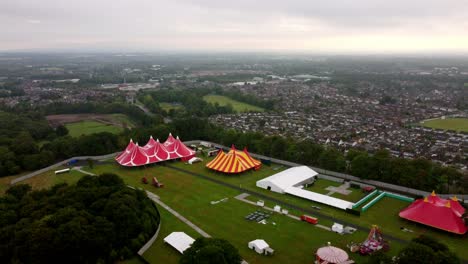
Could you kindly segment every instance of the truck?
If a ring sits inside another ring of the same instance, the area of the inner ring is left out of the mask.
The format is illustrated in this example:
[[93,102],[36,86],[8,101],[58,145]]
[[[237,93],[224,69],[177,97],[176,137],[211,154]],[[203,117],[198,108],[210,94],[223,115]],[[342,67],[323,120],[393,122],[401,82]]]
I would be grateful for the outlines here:
[[318,219],[317,218],[306,215],[301,215],[300,217],[301,221],[304,221],[314,225],[318,223]]

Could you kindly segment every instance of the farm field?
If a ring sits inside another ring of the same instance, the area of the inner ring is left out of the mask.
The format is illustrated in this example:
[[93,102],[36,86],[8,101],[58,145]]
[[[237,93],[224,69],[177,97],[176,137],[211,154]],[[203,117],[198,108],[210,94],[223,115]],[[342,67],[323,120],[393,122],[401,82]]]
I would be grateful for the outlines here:
[[[268,196],[300,207],[293,209],[284,207],[297,216],[304,213],[299,208],[310,210],[312,205],[322,207],[316,212],[356,224],[367,230],[374,224],[381,226],[384,236],[388,234],[403,240],[408,240],[421,234],[426,234],[434,237],[445,243],[461,257],[468,260],[468,253],[464,249],[467,243],[465,238],[454,236],[405,221],[398,217],[398,212],[410,203],[386,197],[372,207],[360,217],[348,214],[343,211],[292,196],[275,193],[255,187],[256,181],[286,168],[276,165],[264,166],[258,171],[247,172],[239,175],[225,175],[206,169],[204,165],[211,159],[206,159],[202,162],[191,166],[181,162],[168,162],[163,165],[154,165],[143,168],[125,168],[111,162],[106,164],[95,165],[93,169],[84,167],[83,169],[97,174],[108,172],[115,173],[121,176],[127,184],[149,190],[160,196],[162,201],[180,213],[214,237],[225,238],[236,246],[245,260],[250,263],[312,263],[315,249],[330,241],[334,245],[343,248],[352,241],[357,242],[363,241],[367,235],[367,231],[358,231],[351,235],[342,236],[281,215],[274,215],[268,220],[268,224],[264,225],[244,220],[244,216],[259,208],[233,198],[242,192],[231,187],[222,185],[190,174],[195,173]],[[198,235],[159,206],[162,217],[162,227],[160,235],[154,244],[143,257],[151,263],[159,262],[164,257],[163,263],[177,263],[179,256],[175,250],[161,242],[165,235],[173,231],[184,231],[196,239]],[[35,189],[48,187],[55,183],[63,182],[74,183],[83,175],[77,171],[70,174],[56,175],[52,172],[47,172],[29,180]],[[247,242],[257,238],[264,238],[275,251],[275,255],[266,257],[258,255],[247,248]],[[164,188],[159,189],[140,183],[143,176],[149,179],[155,175],[161,183],[166,184]],[[403,245],[398,241],[391,240],[391,254],[396,254]],[[351,257],[358,263],[363,263],[365,258],[350,252]],[[330,226],[332,221],[318,217],[321,224]],[[314,185],[314,188],[326,188],[327,180],[320,179],[322,186]],[[223,198],[229,198],[226,202],[211,205],[211,201],[217,201]],[[402,232],[399,227],[411,229],[414,233]],[[275,202],[265,200],[266,206],[273,207]],[[256,201],[261,199],[252,195],[246,199]]]
[[207,95],[202,98],[207,102],[213,104],[217,103],[221,106],[225,106],[226,105],[231,104],[236,112],[263,112],[264,110],[263,108],[248,104],[231,99],[225,96],[215,95]]
[[78,137],[82,135],[88,135],[103,132],[107,132],[115,134],[117,134],[124,130],[123,129],[114,125],[101,123],[102,122],[92,121],[82,121],[73,123],[68,123],[64,126],[69,130],[69,135],[73,137]]
[[436,129],[451,130],[453,130],[459,132],[468,132],[468,118],[447,118],[445,119],[437,119],[422,121],[420,124],[423,126]]

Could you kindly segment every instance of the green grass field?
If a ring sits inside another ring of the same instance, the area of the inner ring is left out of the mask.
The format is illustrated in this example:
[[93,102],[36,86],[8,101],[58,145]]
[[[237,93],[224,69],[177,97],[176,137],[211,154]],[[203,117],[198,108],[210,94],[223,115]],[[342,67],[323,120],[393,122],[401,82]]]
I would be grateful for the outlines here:
[[444,119],[438,119],[423,121],[420,124],[423,126],[436,129],[453,130],[459,132],[463,131],[464,132],[468,132],[468,118],[448,118]]
[[[237,247],[245,260],[250,263],[312,263],[315,250],[329,241],[333,244],[344,249],[351,241],[362,242],[368,233],[359,231],[352,235],[339,235],[281,215],[275,215],[264,225],[246,221],[244,216],[256,210],[257,207],[234,199],[240,192],[232,188],[220,185],[162,165],[154,165],[143,168],[125,168],[113,163],[96,165],[94,169],[86,168],[83,169],[98,174],[106,172],[116,173],[122,177],[127,184],[149,190],[160,196],[161,200],[213,236],[227,239]],[[370,228],[373,223],[382,227],[383,234],[390,234],[401,239],[408,240],[421,234],[427,234],[445,243],[461,257],[468,260],[468,253],[465,249],[467,243],[466,239],[405,221],[398,217],[398,212],[409,205],[409,203],[386,197],[372,207],[360,217],[348,214],[343,211],[289,195],[284,195],[264,190],[255,186],[256,181],[280,171],[276,165],[264,166],[257,172],[248,172],[238,175],[226,175],[207,170],[204,165],[211,159],[205,158],[204,162],[191,165],[180,162],[169,162],[168,165],[204,175],[216,179],[290,203],[300,207],[310,209],[312,205],[321,206],[320,213],[335,217],[344,221],[349,221],[361,226]],[[162,242],[164,236],[174,231],[183,231],[196,238],[196,233],[160,207],[162,218],[161,233],[153,246],[145,253],[144,258],[151,263],[177,263],[179,258],[178,252]],[[77,172],[69,174],[56,175],[51,171],[28,180],[35,189],[48,187],[55,183],[62,182],[74,183],[83,175]],[[276,252],[273,256],[260,256],[247,248],[248,241],[259,238],[265,239]],[[149,178],[156,176],[160,182],[165,184],[165,188],[157,189],[150,185],[143,185],[140,180],[144,176]],[[404,245],[391,240],[391,255],[396,254]],[[321,179],[313,188],[322,189],[334,183]],[[365,263],[365,257],[350,253],[351,258],[358,263]],[[227,202],[212,205],[210,201],[228,198]],[[333,222],[319,218],[319,223],[330,226]],[[400,230],[402,226],[414,230],[414,233],[407,233]],[[348,198],[357,199],[358,190],[354,190]],[[299,210],[290,210],[290,213],[298,215],[304,213]],[[266,206],[272,207],[276,204],[265,200]],[[257,201],[259,197],[249,196],[248,200]]]
[[184,108],[182,105],[168,103],[166,102],[161,102],[163,103],[159,103],[160,107],[164,110],[168,112],[173,109],[174,110],[178,110]]
[[70,123],[66,124],[65,126],[68,130],[69,131],[69,135],[73,137],[78,137],[82,135],[86,135],[103,132],[108,132],[116,134],[120,133],[123,129],[121,127],[113,126],[115,125],[106,124],[94,121],[80,121],[82,122]]
[[231,104],[236,112],[263,112],[264,110],[263,108],[255,106],[241,102],[234,100],[231,99],[225,96],[215,95],[207,95],[202,98],[207,102],[213,104],[217,103],[221,106],[225,106],[226,105]]
[[111,120],[116,123],[121,123],[119,124],[123,125],[125,124],[127,126],[134,127],[135,125],[134,123],[127,115],[123,114],[111,114]]

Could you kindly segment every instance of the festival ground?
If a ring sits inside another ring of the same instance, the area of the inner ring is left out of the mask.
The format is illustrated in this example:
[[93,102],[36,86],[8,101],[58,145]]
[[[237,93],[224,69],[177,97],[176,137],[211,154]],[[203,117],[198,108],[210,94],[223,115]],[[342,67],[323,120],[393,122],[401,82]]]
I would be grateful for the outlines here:
[[[211,159],[206,159],[202,162],[192,165],[177,161],[137,168],[122,168],[111,159],[107,163],[95,165],[93,169],[84,166],[83,170],[98,174],[106,172],[116,173],[122,177],[127,184],[137,187],[147,189],[160,196],[161,200],[211,235],[227,239],[238,248],[242,256],[250,263],[293,263],[312,263],[315,250],[329,241],[334,245],[346,249],[347,244],[364,241],[373,223],[380,226],[384,236],[390,243],[390,254],[394,255],[403,247],[405,242],[421,234],[433,236],[446,244],[463,259],[468,259],[468,253],[464,249],[468,243],[465,238],[432,229],[403,220],[398,217],[398,212],[409,205],[409,203],[386,197],[360,216],[351,215],[340,210],[291,196],[271,192],[255,186],[256,181],[285,169],[279,165],[264,166],[258,171],[251,171],[237,175],[226,175],[208,170],[204,165]],[[269,208],[279,203],[268,199],[275,199],[284,204],[293,204],[295,208],[283,206],[295,215],[308,214],[319,218],[319,223],[330,227],[334,221],[326,218],[334,218],[340,223],[348,222],[363,229],[351,235],[339,235],[281,215],[273,215],[265,225],[247,221],[243,217],[259,208],[233,198],[243,192],[253,192],[262,196],[251,195],[246,198],[253,201],[263,199]],[[196,238],[196,234],[184,224],[160,208],[163,216],[161,234],[154,245],[145,253],[144,258],[151,262],[156,261],[160,255],[167,254],[167,263],[176,263],[178,256],[174,250],[161,242],[165,232],[184,231]],[[70,174],[55,175],[51,172],[37,176],[27,181],[33,183],[33,188],[44,188],[58,182],[76,182],[78,175],[74,172]],[[257,238],[265,239],[275,251],[274,256],[260,256],[247,248],[247,242]],[[154,176],[166,186],[158,189],[148,184],[141,184],[141,178],[145,176],[150,179]],[[309,190],[326,193],[323,189],[337,184],[321,179]],[[355,200],[362,196],[359,189],[353,189],[349,200]],[[362,263],[365,257],[350,252],[350,257],[358,263]],[[217,201],[224,198],[229,198],[226,202],[211,205],[211,201]],[[412,232],[402,232],[401,227],[414,231]],[[312,206],[320,206],[321,210],[313,209]]]

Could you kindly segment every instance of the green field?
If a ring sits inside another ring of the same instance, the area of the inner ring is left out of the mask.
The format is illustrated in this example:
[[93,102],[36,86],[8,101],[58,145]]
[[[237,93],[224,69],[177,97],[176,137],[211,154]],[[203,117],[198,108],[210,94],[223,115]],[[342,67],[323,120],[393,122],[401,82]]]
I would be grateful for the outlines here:
[[64,126],[69,130],[69,135],[73,137],[78,137],[82,135],[86,135],[103,132],[108,132],[116,134],[120,133],[123,129],[120,127],[109,124],[105,124],[100,122],[92,121],[79,121],[81,122],[69,123]]
[[255,106],[241,102],[234,100],[231,99],[225,96],[215,95],[207,95],[202,98],[207,102],[213,104],[217,103],[221,106],[225,106],[229,104],[233,107],[236,112],[263,112],[264,110],[263,108]]
[[164,110],[168,112],[171,110],[178,110],[184,108],[182,105],[169,103],[165,102],[161,102],[163,103],[159,103],[159,106]]
[[451,130],[453,130],[459,132],[468,132],[468,118],[446,118],[444,119],[437,119],[422,121],[420,124],[423,126],[436,129]]
[[135,125],[134,123],[127,115],[123,114],[111,114],[111,120],[116,123],[118,123],[123,126],[134,127]]
[[[464,250],[467,244],[466,239],[405,221],[398,217],[398,212],[410,204],[402,201],[386,197],[372,207],[360,217],[348,214],[342,211],[293,196],[279,194],[255,187],[256,181],[285,169],[284,167],[278,169],[277,165],[264,166],[258,171],[247,172],[239,175],[226,175],[206,169],[205,165],[211,158],[205,158],[203,162],[192,165],[188,165],[182,162],[167,162],[168,166],[154,165],[143,168],[125,168],[111,162],[107,164],[95,165],[93,169],[84,167],[84,170],[99,174],[105,172],[111,172],[120,175],[128,185],[149,190],[160,196],[161,200],[214,237],[225,238],[236,246],[245,260],[250,263],[312,263],[315,250],[329,241],[334,245],[343,248],[352,241],[361,242],[367,237],[367,232],[359,231],[351,235],[339,235],[281,215],[274,215],[268,220],[268,224],[264,225],[244,220],[244,216],[256,210],[258,207],[233,199],[240,191],[174,169],[174,167],[196,173],[253,191],[308,209],[313,205],[321,207],[320,213],[345,221],[353,222],[357,225],[370,228],[372,224],[378,224],[382,229],[384,235],[389,234],[404,240],[408,240],[421,234],[427,234],[445,243],[461,257],[468,259],[468,252]],[[151,263],[178,263],[179,253],[161,241],[166,235],[174,231],[183,231],[195,238],[199,235],[159,206],[162,217],[161,233],[153,246],[143,256]],[[55,183],[62,182],[75,183],[82,175],[77,172],[59,175],[48,172],[28,180],[35,189],[48,187]],[[247,248],[247,242],[259,238],[265,239],[276,252],[273,256],[260,256]],[[150,178],[156,176],[160,182],[165,184],[164,188],[159,189],[140,183],[143,176]],[[339,186],[339,183],[319,179],[313,187],[315,191],[331,186]],[[363,194],[357,189],[352,189],[353,191],[348,197],[342,196],[338,198],[353,200],[357,199]],[[398,242],[390,241],[391,249],[390,254],[394,255],[404,246]],[[365,263],[365,258],[357,254],[349,253],[356,263]],[[330,226],[332,221],[319,218],[319,224]],[[228,197],[226,202],[213,205],[209,202]],[[400,230],[402,226],[414,231],[414,233],[407,233]],[[299,210],[289,210],[291,214],[299,215],[303,213]],[[248,200],[255,201],[261,198],[249,195]],[[273,207],[275,203],[265,200],[266,206]]]

